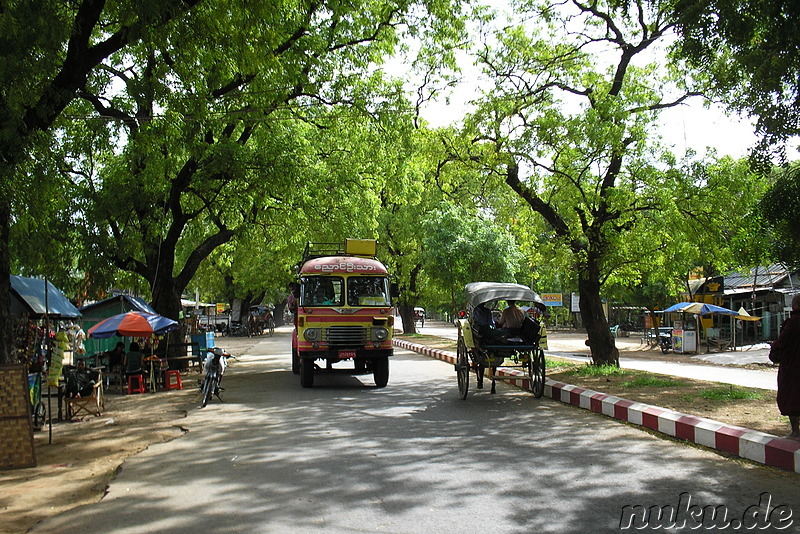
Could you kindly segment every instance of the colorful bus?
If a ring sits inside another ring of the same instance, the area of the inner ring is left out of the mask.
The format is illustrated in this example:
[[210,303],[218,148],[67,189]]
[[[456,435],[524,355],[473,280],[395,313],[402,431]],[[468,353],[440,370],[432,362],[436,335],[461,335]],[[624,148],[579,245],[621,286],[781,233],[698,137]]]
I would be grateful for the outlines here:
[[392,298],[396,297],[396,285],[392,284],[386,267],[377,258],[377,244],[375,240],[362,240],[348,239],[342,244],[321,243],[307,244],[302,261],[297,265],[299,294],[292,343],[292,371],[300,376],[302,387],[313,387],[315,373],[328,372],[341,372],[351,374],[372,374],[376,386],[380,388],[387,386],[389,374],[389,358],[393,353],[392,343],[394,318]]

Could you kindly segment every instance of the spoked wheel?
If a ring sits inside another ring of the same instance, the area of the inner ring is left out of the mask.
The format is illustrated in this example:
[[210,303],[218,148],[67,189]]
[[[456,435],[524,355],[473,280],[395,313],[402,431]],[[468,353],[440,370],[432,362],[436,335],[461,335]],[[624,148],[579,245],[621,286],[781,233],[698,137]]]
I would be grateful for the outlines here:
[[274,320],[270,319],[268,323],[268,332],[270,337],[274,336],[275,326]]
[[42,429],[45,423],[46,415],[46,408],[43,402],[38,402],[35,406],[33,410],[33,425],[34,429],[38,430]]
[[530,387],[532,392],[536,398],[541,398],[544,392],[545,378],[545,361],[543,349],[539,348],[532,352],[528,361],[528,372],[530,380]]
[[459,391],[462,400],[466,399],[469,387],[469,361],[467,348],[463,338],[459,338],[457,346],[457,353],[456,368]]

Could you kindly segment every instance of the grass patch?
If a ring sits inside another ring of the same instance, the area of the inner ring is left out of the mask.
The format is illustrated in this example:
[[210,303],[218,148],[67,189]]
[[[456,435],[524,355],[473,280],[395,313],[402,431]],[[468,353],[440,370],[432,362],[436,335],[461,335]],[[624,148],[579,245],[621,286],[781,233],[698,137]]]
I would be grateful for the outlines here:
[[759,400],[763,398],[762,394],[756,391],[731,386],[727,387],[722,387],[707,389],[700,392],[699,396],[705,399],[719,401],[744,400]]
[[616,376],[623,376],[627,373],[622,369],[613,365],[603,365],[599,366],[591,365],[585,365],[573,369],[567,370],[564,374],[572,376],[591,377]]
[[553,371],[565,369],[568,369],[575,366],[575,363],[561,359],[552,359],[546,356],[545,359],[545,368],[549,371]]
[[669,378],[647,375],[643,376],[639,376],[631,380],[623,382],[620,385],[627,388],[632,388],[655,387],[659,388],[672,387],[681,387],[686,385],[682,382]]

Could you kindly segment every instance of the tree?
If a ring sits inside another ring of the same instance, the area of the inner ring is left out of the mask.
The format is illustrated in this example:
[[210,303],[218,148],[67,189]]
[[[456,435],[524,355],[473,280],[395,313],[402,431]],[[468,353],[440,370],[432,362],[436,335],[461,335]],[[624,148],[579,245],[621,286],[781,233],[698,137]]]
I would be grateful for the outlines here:
[[455,313],[464,301],[464,288],[467,283],[479,281],[492,281],[509,282],[513,281],[520,259],[518,248],[512,237],[498,225],[488,218],[454,205],[443,204],[439,212],[433,213],[421,224],[424,236],[424,267],[430,278],[446,291],[451,311]]
[[[306,218],[337,205],[336,196],[347,196],[349,206],[364,195],[349,195],[349,184],[361,184],[361,177],[353,175],[355,157],[336,169],[333,165],[354,148],[341,137],[324,146],[314,139],[332,140],[344,113],[366,117],[379,112],[386,99],[378,92],[384,88],[369,72],[373,62],[392,49],[411,2],[366,0],[357,6],[310,4],[301,10],[264,5],[257,11],[243,5],[230,13],[225,5],[199,10],[193,25],[162,34],[110,62],[80,94],[95,115],[109,121],[98,140],[115,138],[106,130],[119,124],[125,131],[116,137],[126,145],[121,153],[110,151],[104,142],[97,150],[103,157],[98,167],[75,154],[72,176],[86,201],[83,209],[92,258],[139,275],[149,283],[154,308],[165,316],[177,316],[181,295],[195,275],[202,261],[220,246],[253,227],[265,224],[268,216],[296,211]],[[112,92],[121,85],[125,88],[122,94]]]
[[800,87],[797,82],[800,77],[800,4],[792,0],[675,0],[673,7],[680,38],[675,47],[676,55],[686,59],[696,70],[695,75],[704,89],[722,99],[732,110],[757,116],[756,131],[761,137],[756,156],[764,169],[771,151],[775,146],[782,157],[786,154],[782,145],[788,138],[800,134]]
[[[486,44],[478,54],[479,62],[494,84],[482,99],[477,111],[466,122],[465,133],[471,136],[481,158],[491,154],[488,172],[495,172],[517,194],[521,202],[546,220],[551,238],[571,252],[580,298],[580,309],[594,363],[618,364],[618,353],[603,310],[601,289],[616,268],[638,254],[631,247],[639,230],[647,224],[649,215],[672,206],[672,195],[682,187],[692,187],[679,174],[665,172],[664,154],[648,136],[659,111],[679,104],[691,96],[677,77],[662,79],[656,64],[639,65],[636,60],[668,34],[674,23],[670,12],[648,2],[583,2],[576,0],[555,6],[541,5],[515,13],[521,21],[537,17],[551,24],[537,28],[523,24],[511,25],[491,36],[496,45]],[[610,61],[604,73],[603,61]]]
[[775,170],[776,176],[774,182],[762,198],[754,214],[761,217],[762,222],[761,231],[766,233],[771,244],[772,254],[776,260],[794,269],[800,269],[800,227],[797,223],[797,215],[800,211],[800,164],[795,163],[787,168]]
[[28,178],[24,173],[32,149],[49,144],[52,125],[84,86],[87,78],[105,59],[174,20],[184,17],[200,0],[152,0],[116,3],[111,7],[101,0],[82,0],[67,4],[57,1],[38,2],[22,1],[5,4],[0,15],[0,48],[2,55],[0,66],[4,89],[0,95],[0,187],[5,192],[0,201],[0,362],[9,362],[11,357],[10,298],[10,227],[19,205],[13,194]]

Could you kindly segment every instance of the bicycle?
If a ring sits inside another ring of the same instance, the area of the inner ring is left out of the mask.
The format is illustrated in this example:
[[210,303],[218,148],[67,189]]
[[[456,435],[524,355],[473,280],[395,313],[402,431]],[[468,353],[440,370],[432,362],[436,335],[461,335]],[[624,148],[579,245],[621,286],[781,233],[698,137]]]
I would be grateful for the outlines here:
[[272,337],[274,334],[275,328],[275,324],[274,319],[270,316],[267,321],[267,328],[269,336]]
[[42,373],[39,372],[35,373],[29,373],[28,376],[29,391],[32,410],[32,419],[34,430],[41,430],[45,424],[46,414],[46,407],[41,399]]
[[222,402],[220,395],[220,383],[226,367],[227,367],[227,358],[231,356],[221,348],[217,347],[210,350],[204,364],[205,376],[201,386],[201,408],[206,406],[214,395]]

